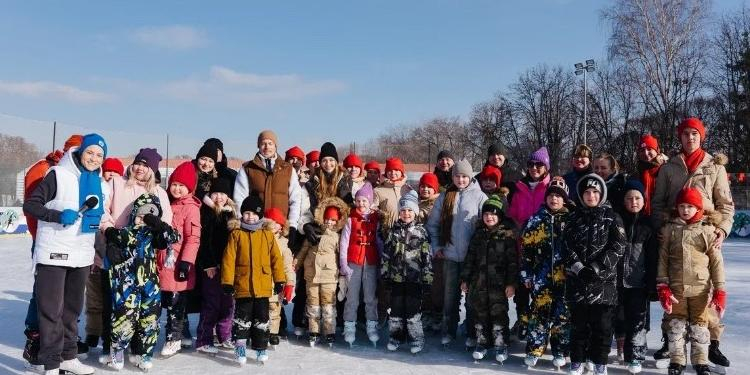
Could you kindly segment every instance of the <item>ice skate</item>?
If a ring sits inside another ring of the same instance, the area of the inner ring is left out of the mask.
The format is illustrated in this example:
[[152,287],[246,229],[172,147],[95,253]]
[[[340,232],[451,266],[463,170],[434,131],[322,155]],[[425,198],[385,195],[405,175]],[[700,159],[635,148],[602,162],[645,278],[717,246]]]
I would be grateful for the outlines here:
[[668,368],[670,363],[669,360],[669,350],[668,343],[669,341],[666,335],[663,335],[662,340],[663,343],[661,348],[654,353],[653,357],[656,362],[655,364],[657,369],[664,369]]
[[627,371],[631,374],[637,374],[641,372],[642,371],[642,367],[641,362],[637,360],[634,360],[629,363],[627,367]]
[[241,366],[245,365],[247,361],[246,352],[246,346],[244,345],[236,345],[234,349],[235,357],[235,361]]
[[572,362],[570,365],[568,374],[571,375],[582,375],[584,371],[585,367],[584,364],[577,362]]
[[335,340],[335,334],[328,334],[330,335],[326,335],[325,340],[327,345],[331,348],[334,346]]
[[447,349],[452,342],[454,338],[450,334],[446,334],[442,336],[441,341],[442,346],[443,344],[444,349]]
[[527,367],[531,368],[535,367],[539,358],[539,357],[532,355],[527,355],[524,360],[524,362]]
[[271,345],[273,349],[274,348],[280,344],[280,339],[278,334],[270,334],[269,339],[269,345]]
[[37,365],[31,363],[27,361],[25,361],[24,366],[24,370],[27,372],[38,374],[45,374],[44,365],[37,364]]
[[181,341],[179,340],[174,340],[170,341],[166,341],[160,353],[163,358],[168,358],[173,356],[180,352],[182,348]]
[[501,363],[502,365],[506,359],[507,361],[508,355],[508,353],[507,346],[498,346],[500,347],[495,347],[495,360]]
[[297,339],[299,341],[304,334],[305,332],[305,329],[301,327],[294,327],[294,331],[293,333]]
[[598,364],[594,366],[594,374],[597,375],[607,375],[607,366],[605,365],[598,365]]
[[485,356],[487,352],[487,349],[481,346],[476,346],[473,351],[472,356],[475,360],[482,360]]
[[366,331],[369,341],[374,345],[372,346],[377,347],[377,343],[379,340],[378,326],[378,322],[376,321],[367,321],[366,326]]
[[234,344],[232,340],[230,339],[228,339],[216,346],[219,349],[229,350],[233,350],[234,348]]
[[41,371],[40,374],[49,375],[60,375],[59,370],[57,367],[56,369],[46,370],[46,371],[42,369],[42,373]]
[[309,333],[309,346],[311,347],[315,347],[319,342],[319,335],[316,333]]
[[266,350],[257,350],[256,353],[256,360],[260,366],[264,365],[266,361],[267,361],[269,357]]
[[668,375],[682,375],[683,372],[686,366],[675,363],[670,363],[668,369]]
[[180,341],[181,347],[184,349],[188,349],[193,347],[193,341],[192,337],[183,337]]
[[93,374],[96,370],[92,367],[84,364],[80,362],[78,358],[73,358],[73,359],[62,361],[60,364],[59,370],[64,373],[71,374],[80,375],[84,375]]
[[197,348],[196,351],[202,353],[206,354],[210,356],[214,356],[218,354],[218,349],[216,346],[212,345],[204,345]]
[[348,343],[350,346],[351,349],[355,340],[356,334],[356,322],[351,322],[347,321],[345,322],[344,323],[344,341]]
[[424,341],[422,340],[416,340],[418,341],[414,341],[411,345],[410,351],[412,354],[416,354],[421,352],[424,348]]
[[465,341],[465,347],[466,351],[472,351],[477,345],[477,341],[476,339],[471,337],[467,337]]
[[713,373],[722,374],[726,374],[726,367],[730,367],[730,361],[726,357],[720,350],[719,345],[720,342],[717,340],[711,340],[709,347],[708,360],[715,365],[712,370]]
[[560,371],[562,367],[566,365],[567,361],[565,357],[561,355],[554,355],[553,358],[553,366],[557,369],[555,370]]
[[110,353],[110,357],[107,366],[113,370],[118,371],[124,368],[124,350],[116,350],[112,349]]
[[136,366],[144,372],[147,372],[153,368],[153,364],[152,359],[150,356],[146,355],[141,355],[143,356],[139,356],[139,360],[137,361]]
[[400,343],[398,340],[391,338],[388,343],[387,346],[387,350],[390,351],[396,351],[399,349]]

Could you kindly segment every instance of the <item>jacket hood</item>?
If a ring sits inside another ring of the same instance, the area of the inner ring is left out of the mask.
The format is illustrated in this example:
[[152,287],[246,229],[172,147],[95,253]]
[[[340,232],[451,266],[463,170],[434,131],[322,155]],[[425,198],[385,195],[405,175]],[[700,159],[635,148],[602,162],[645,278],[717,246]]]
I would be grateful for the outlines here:
[[155,195],[147,193],[145,193],[136,198],[133,204],[130,215],[129,220],[129,225],[134,225],[136,215],[139,208],[147,204],[154,204],[158,209],[158,216],[160,219],[163,213],[159,198]]
[[316,223],[322,227],[324,226],[324,214],[326,207],[333,206],[339,209],[340,215],[340,219],[338,220],[336,226],[332,229],[338,233],[344,226],[348,218],[349,211],[349,207],[344,201],[337,197],[328,197],[330,198],[325,198],[319,202],[314,212],[314,219]]

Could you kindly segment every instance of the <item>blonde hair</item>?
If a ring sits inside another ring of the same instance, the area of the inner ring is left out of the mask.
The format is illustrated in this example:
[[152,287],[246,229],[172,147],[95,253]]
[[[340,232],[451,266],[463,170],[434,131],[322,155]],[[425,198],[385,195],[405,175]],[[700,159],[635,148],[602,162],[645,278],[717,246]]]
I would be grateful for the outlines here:
[[[157,189],[158,184],[156,182],[155,175],[154,171],[148,168],[147,177],[147,181],[143,185],[146,191],[153,194],[157,193]],[[127,172],[128,180],[125,186],[132,187],[136,185],[141,185],[141,182],[137,180],[133,171],[134,165],[132,164],[128,168]]]
[[620,168],[619,164],[613,155],[612,155],[608,153],[604,152],[599,154],[596,158],[597,159],[604,159],[608,161],[609,161],[610,166],[614,171],[615,173],[619,173]]
[[337,164],[337,166],[333,172],[332,177],[330,183],[325,176],[325,173],[322,168],[318,168],[315,174],[320,184],[318,189],[319,190],[315,192],[319,201],[331,197],[337,197],[338,182],[344,177],[345,170],[341,166]]
[[226,202],[224,206],[224,207],[220,207],[216,204],[214,204],[212,208],[214,212],[217,216],[223,211],[225,207],[229,207],[233,216],[237,216],[237,206],[233,200],[228,196],[227,197]]

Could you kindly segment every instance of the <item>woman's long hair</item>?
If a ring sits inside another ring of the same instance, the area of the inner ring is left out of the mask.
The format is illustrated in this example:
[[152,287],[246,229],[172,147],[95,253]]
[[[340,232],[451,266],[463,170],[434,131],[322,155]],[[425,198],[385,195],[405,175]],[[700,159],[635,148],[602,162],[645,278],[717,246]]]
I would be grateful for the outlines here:
[[131,187],[138,185],[143,185],[146,191],[153,194],[157,193],[157,185],[155,177],[154,171],[149,168],[147,174],[147,181],[144,183],[137,180],[133,171],[134,165],[130,165],[127,170],[128,179],[126,185],[126,186]]

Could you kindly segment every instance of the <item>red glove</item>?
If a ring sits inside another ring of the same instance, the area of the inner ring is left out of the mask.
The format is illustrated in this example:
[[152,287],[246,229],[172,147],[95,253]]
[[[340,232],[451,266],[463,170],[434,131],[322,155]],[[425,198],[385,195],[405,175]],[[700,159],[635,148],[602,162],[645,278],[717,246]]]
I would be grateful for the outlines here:
[[292,295],[295,287],[296,286],[287,284],[284,286],[283,293],[283,304],[287,304],[288,303],[292,300]]
[[715,308],[720,317],[723,317],[724,313],[726,309],[726,290],[716,289],[718,290],[714,290],[712,299],[710,305]]
[[672,292],[667,284],[657,284],[657,293],[661,304],[663,308],[667,314],[671,314],[672,310],[672,305],[678,303],[678,300],[674,297]]

